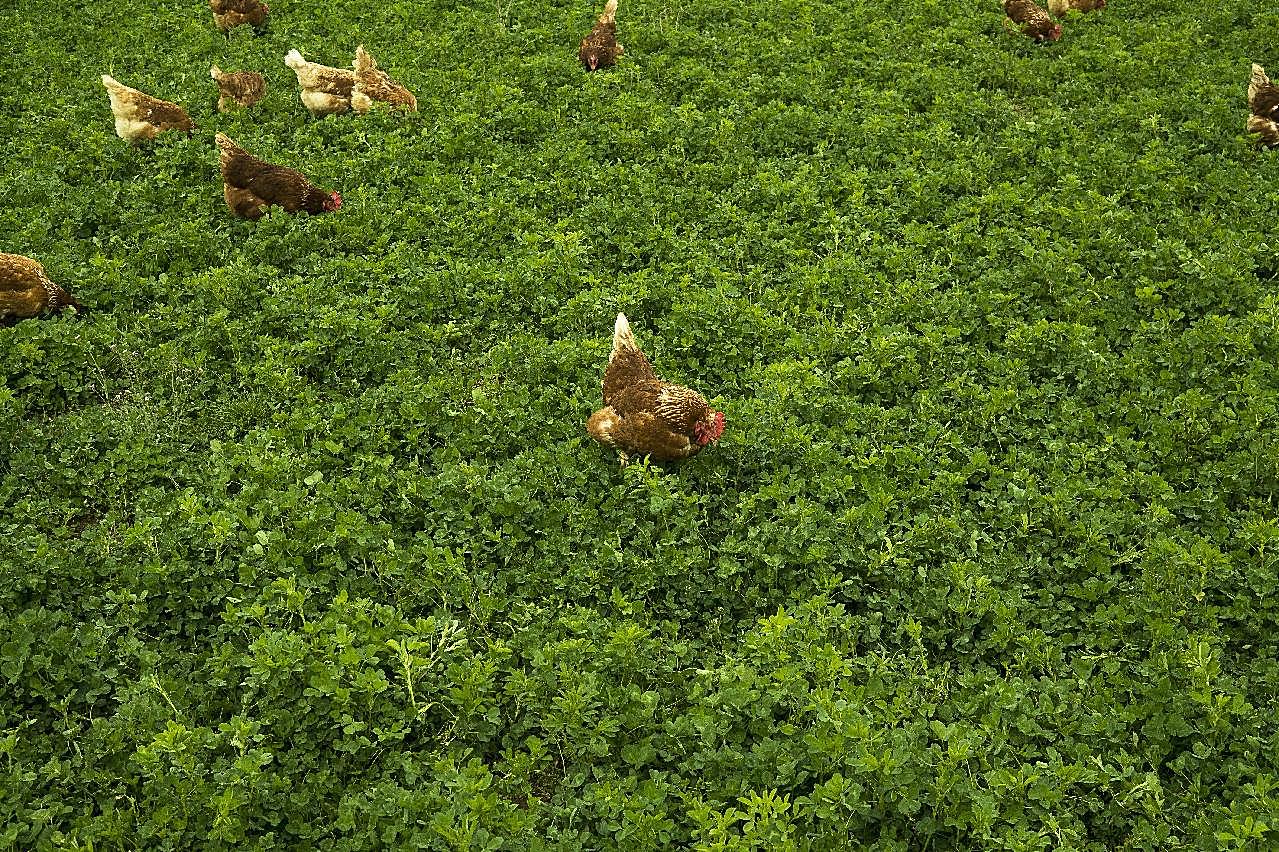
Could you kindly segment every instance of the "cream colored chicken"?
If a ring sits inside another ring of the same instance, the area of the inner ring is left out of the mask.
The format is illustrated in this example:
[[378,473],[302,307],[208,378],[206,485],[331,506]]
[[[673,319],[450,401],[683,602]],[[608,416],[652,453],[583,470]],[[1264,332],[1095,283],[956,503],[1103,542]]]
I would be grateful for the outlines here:
[[294,72],[301,88],[300,99],[314,117],[347,112],[351,108],[352,94],[357,79],[353,71],[307,62],[295,48],[289,52],[284,61]]
[[130,142],[154,139],[159,133],[169,130],[192,132],[195,126],[184,109],[177,104],[159,99],[122,84],[107,74],[102,74],[102,81],[108,93],[114,118],[116,132],[119,137]]
[[1047,6],[1050,14],[1058,18],[1063,17],[1068,11],[1089,12],[1105,8],[1107,0],[1048,0]]

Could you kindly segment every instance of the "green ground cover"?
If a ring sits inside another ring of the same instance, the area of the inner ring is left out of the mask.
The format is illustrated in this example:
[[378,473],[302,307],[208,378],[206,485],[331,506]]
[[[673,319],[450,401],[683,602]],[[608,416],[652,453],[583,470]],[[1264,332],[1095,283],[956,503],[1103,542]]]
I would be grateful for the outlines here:
[[[1278,160],[1242,135],[1249,62],[1278,65],[1279,8],[1241,0],[1115,0],[1044,48],[1006,33],[998,3],[622,0],[619,67],[585,75],[574,55],[598,8],[572,3],[274,0],[270,33],[219,36],[200,0],[51,4],[1,3],[0,250],[33,255],[96,312],[0,328],[0,847],[16,849],[881,849],[1269,849],[1279,842],[1279,579]],[[665,376],[701,389],[729,418],[722,443],[681,467],[619,466],[584,434],[619,309]],[[212,138],[216,129],[344,194],[337,214],[235,221],[223,205]],[[417,116],[308,118],[283,54],[346,66],[359,42],[418,96]],[[100,73],[187,106],[200,130],[135,151],[115,137]],[[272,89],[257,112],[219,117],[208,67],[263,70]]]

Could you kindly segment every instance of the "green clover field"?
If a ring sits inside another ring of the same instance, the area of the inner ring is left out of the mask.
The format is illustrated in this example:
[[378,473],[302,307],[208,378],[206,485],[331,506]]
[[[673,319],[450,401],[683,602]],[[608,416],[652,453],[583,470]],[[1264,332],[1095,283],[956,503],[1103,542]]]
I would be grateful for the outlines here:
[[[0,850],[76,850],[665,850],[1273,850],[1279,848],[1279,159],[1245,134],[1250,62],[1279,69],[1279,5],[1261,0],[1112,0],[1103,11],[1065,17],[1060,41],[1042,46],[1008,28],[999,0],[620,0],[618,65],[588,74],[576,56],[603,3],[588,0],[272,0],[269,28],[217,31],[205,0],[1,0],[0,251],[31,256],[90,309],[0,327]],[[585,433],[621,311],[662,377],[696,388],[728,419],[721,441],[681,465],[619,460]],[[213,136],[217,131],[343,195],[340,211],[244,221],[226,209]],[[310,117],[284,54],[348,69],[359,43],[417,97],[418,112]],[[197,128],[133,147],[116,136],[101,74],[186,107]],[[217,113],[210,65],[265,74],[267,98],[245,112]]]

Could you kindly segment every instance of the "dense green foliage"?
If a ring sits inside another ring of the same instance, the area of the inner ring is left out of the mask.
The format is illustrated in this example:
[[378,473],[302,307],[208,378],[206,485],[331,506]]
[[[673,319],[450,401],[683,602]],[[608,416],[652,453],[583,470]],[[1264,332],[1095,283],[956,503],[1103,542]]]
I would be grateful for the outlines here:
[[[1274,63],[1279,8],[1252,0],[1131,2],[1067,22],[1061,42],[1043,48],[1005,32],[998,3],[622,0],[620,66],[589,76],[575,62],[576,45],[599,9],[584,3],[274,0],[270,33],[218,35],[202,0],[111,0],[58,8],[14,0],[2,6],[0,250],[33,255],[96,312],[0,328],[0,847],[16,849],[1090,849],[1267,849],[1279,841],[1279,519],[1279,309],[1274,238],[1279,161],[1243,136],[1248,62]],[[584,434],[618,309],[666,377],[699,387],[729,418],[722,443],[681,467],[619,466]],[[222,203],[211,134],[217,130],[345,195],[340,213],[237,222]],[[419,98],[419,115],[308,118],[282,56],[294,46],[313,60],[344,66],[360,41]],[[135,151],[114,136],[101,72],[188,106],[200,130]],[[272,89],[259,112],[219,117],[207,67],[263,70]]]

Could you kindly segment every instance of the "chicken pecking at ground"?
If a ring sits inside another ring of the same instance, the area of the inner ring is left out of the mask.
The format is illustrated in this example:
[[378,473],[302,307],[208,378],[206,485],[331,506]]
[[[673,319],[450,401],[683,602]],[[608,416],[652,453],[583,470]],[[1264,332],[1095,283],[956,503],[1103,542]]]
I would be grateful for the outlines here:
[[628,462],[628,454],[647,455],[654,459],[668,461],[691,457],[709,444],[718,440],[724,429],[724,414],[711,408],[706,399],[691,389],[663,381],[656,374],[636,342],[625,315],[619,313],[616,320],[613,345],[603,379],[603,408],[593,413],[587,422],[587,431],[598,442],[619,451],[623,466]]
[[579,48],[579,60],[591,71],[615,65],[616,61],[624,52],[624,48],[616,39],[616,20],[617,0],[608,0],[603,11],[590,34],[581,41]]
[[219,90],[218,109],[221,113],[230,111],[233,105],[246,108],[258,102],[264,97],[266,90],[266,81],[260,73],[248,71],[234,72],[224,72],[214,64],[210,70],[211,77],[217,83]]
[[411,112],[417,111],[417,104],[414,95],[406,88],[393,80],[384,72],[379,70],[372,56],[360,44],[357,48],[354,66],[355,83],[351,95],[351,108],[359,114],[366,114],[372,107],[373,102],[384,102],[396,108]]
[[297,170],[268,163],[249,154],[224,134],[218,133],[215,138],[220,154],[220,164],[224,185],[224,198],[229,208],[239,217],[256,220],[264,214],[269,206],[276,205],[291,213],[303,211],[313,214],[337,210],[342,202],[339,192],[325,190],[312,183]]
[[1004,0],[1003,7],[1007,16],[1012,22],[1020,27],[1023,33],[1038,42],[1059,40],[1062,31],[1061,26],[1053,21],[1048,12],[1031,0]]
[[266,25],[269,15],[268,5],[260,0],[209,0],[209,5],[213,15],[215,26],[229,37],[229,31],[236,27],[247,24],[253,26],[256,31],[262,32]]
[[356,79],[353,71],[307,62],[295,48],[289,52],[285,59],[286,65],[294,70],[301,90],[300,99],[314,117],[343,113],[349,110]]
[[189,134],[196,128],[185,110],[177,104],[158,99],[122,84],[110,76],[103,73],[102,81],[108,93],[114,118],[116,132],[119,137],[130,142],[153,139],[161,132],[169,130],[185,131]]
[[42,265],[33,259],[20,255],[0,253],[0,320],[16,319],[33,317],[42,313],[57,312],[73,306],[79,313],[85,310],[81,304],[64,289],[49,279]]
[[1279,146],[1279,88],[1270,81],[1262,66],[1254,63],[1251,67],[1251,76],[1248,92],[1250,113],[1247,124],[1248,132],[1259,135],[1259,141],[1268,146]]
[[1048,10],[1053,16],[1062,17],[1069,11],[1089,12],[1105,8],[1107,0],[1048,0]]

